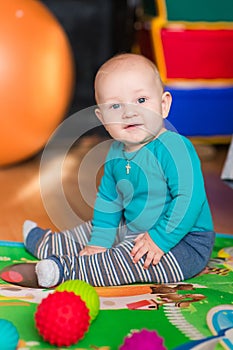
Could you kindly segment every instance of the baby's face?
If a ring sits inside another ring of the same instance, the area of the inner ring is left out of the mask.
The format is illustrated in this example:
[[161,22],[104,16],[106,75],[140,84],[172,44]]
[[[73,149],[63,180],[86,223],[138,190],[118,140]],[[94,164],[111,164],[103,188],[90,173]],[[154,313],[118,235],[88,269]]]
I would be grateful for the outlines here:
[[97,84],[97,95],[99,108],[96,113],[112,137],[124,143],[128,151],[134,151],[157,136],[161,131],[163,127],[163,120],[167,115],[165,106],[168,93],[164,93],[159,79],[156,75],[151,66],[137,64],[137,66],[124,66],[116,68],[106,74],[103,73]]

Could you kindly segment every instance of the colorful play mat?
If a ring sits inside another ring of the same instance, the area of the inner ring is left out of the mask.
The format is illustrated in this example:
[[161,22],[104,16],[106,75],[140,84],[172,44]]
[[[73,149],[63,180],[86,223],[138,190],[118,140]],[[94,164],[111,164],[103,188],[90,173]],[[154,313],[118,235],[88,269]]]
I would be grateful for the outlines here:
[[[160,285],[154,284],[132,285],[125,286],[96,288],[100,298],[100,310],[98,316],[91,324],[83,339],[68,348],[72,349],[86,349],[118,350],[128,335],[144,330],[155,330],[162,339],[165,349],[180,350],[193,349],[197,350],[218,349],[233,349],[233,238],[229,235],[217,235],[213,253],[207,268],[202,274],[183,283]],[[34,268],[36,261],[24,248],[23,244],[11,242],[0,241],[0,318],[11,322],[16,328],[19,335],[18,350],[28,350],[53,349],[58,348],[44,341],[39,334],[35,325],[34,315],[41,301],[55,291],[37,288],[36,280],[32,278]],[[22,277],[20,268],[24,265],[26,269]]]

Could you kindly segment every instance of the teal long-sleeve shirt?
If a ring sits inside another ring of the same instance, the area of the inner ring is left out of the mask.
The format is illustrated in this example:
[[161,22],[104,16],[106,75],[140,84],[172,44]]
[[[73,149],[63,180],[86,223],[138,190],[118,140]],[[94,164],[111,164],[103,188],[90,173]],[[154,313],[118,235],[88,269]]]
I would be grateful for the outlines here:
[[[128,153],[123,152],[124,145],[120,142],[114,141],[111,146],[107,156],[102,179],[98,190],[92,223],[93,227],[91,241],[87,244],[109,248],[113,245],[119,224],[123,217],[129,230],[133,232],[148,232],[155,243],[166,253],[182,239],[188,232],[199,231],[213,231],[213,225],[209,205],[207,200],[199,158],[192,144],[187,138],[171,131],[164,131],[159,137],[142,147],[139,151]],[[130,171],[127,175],[126,168],[127,162],[126,157],[130,160]]]

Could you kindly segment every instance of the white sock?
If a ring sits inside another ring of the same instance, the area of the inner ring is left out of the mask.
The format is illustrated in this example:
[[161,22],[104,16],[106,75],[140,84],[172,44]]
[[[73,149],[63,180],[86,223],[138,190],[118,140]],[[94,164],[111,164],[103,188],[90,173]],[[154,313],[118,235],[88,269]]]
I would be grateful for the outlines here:
[[59,282],[60,274],[59,268],[55,261],[50,259],[44,259],[46,260],[42,260],[36,264],[36,272],[38,280],[38,284],[42,287],[48,288],[56,286]]
[[30,231],[34,228],[38,226],[37,223],[34,222],[29,220],[26,220],[23,225],[23,234],[24,242],[26,242],[27,237]]

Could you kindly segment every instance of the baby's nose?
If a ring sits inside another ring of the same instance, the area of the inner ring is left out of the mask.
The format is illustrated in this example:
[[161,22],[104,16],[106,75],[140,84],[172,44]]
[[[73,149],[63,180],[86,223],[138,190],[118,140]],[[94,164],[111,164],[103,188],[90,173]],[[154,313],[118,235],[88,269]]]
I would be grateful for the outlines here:
[[138,115],[138,112],[136,106],[132,104],[126,104],[125,103],[124,108],[123,118],[131,118]]

